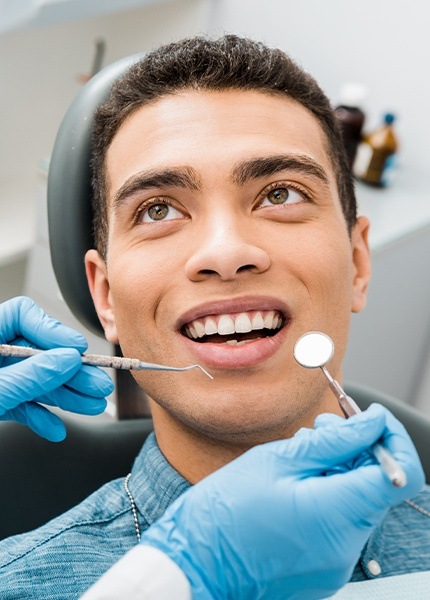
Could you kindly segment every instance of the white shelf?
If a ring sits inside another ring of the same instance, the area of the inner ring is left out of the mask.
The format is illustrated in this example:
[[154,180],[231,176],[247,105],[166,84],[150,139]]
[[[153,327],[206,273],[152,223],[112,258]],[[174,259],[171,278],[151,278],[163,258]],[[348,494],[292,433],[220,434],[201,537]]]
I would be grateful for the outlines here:
[[16,185],[0,186],[0,267],[4,265],[10,264],[26,257],[34,243],[36,235],[36,204],[35,191],[22,192],[18,191]]
[[116,12],[121,12],[152,4],[160,3],[167,0],[20,0],[22,1],[3,5],[0,4],[0,34],[13,30],[28,28],[45,27],[78,20],[85,19]]
[[430,225],[430,189],[429,178],[423,173],[404,168],[399,170],[391,187],[382,189],[368,186],[358,181],[356,189],[359,208],[359,213],[368,217],[371,224],[369,238],[371,250],[376,252]]

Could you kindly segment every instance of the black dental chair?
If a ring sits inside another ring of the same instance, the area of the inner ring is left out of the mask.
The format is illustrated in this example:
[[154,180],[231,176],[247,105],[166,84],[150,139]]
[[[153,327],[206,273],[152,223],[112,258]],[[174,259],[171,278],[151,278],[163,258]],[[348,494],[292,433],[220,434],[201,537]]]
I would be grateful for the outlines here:
[[[119,371],[117,381],[118,413],[122,420],[112,421],[77,420],[65,417],[68,435],[64,443],[54,444],[43,440],[24,427],[15,423],[0,422],[0,539],[33,529],[75,505],[107,481],[127,474],[138,451],[152,429],[147,407],[142,400],[142,392],[128,373]],[[96,106],[106,98],[112,84],[139,56],[135,56],[118,61],[95,76],[83,89],[69,110],[60,129],[52,155],[48,183],[48,210],[51,253],[54,270],[64,299],[76,317],[90,330],[103,334],[88,290],[83,259],[86,250],[92,247],[90,167],[92,116]],[[364,410],[373,402],[380,402],[389,408],[404,424],[413,438],[424,465],[427,481],[430,482],[430,458],[428,450],[430,434],[430,419],[400,401],[356,384],[348,384],[346,390]]]

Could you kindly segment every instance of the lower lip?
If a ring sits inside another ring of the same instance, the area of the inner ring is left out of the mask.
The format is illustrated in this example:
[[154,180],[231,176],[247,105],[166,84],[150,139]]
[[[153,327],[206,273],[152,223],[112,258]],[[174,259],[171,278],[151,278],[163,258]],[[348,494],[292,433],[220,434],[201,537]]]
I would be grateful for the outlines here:
[[271,337],[265,337],[245,344],[241,346],[234,346],[224,343],[203,343],[195,342],[183,336],[183,338],[187,346],[199,362],[204,363],[204,365],[220,368],[230,369],[242,367],[249,367],[259,365],[272,356],[277,352],[285,338],[288,330],[288,325],[286,325],[275,335]]

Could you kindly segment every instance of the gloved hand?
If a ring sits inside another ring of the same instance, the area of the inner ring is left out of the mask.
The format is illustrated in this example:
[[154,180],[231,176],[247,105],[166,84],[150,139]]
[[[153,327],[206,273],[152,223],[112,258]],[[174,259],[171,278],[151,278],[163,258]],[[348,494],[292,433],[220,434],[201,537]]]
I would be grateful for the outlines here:
[[82,364],[81,355],[87,348],[87,344],[83,336],[46,315],[30,298],[18,297],[0,304],[0,343],[35,347],[50,351],[25,359],[19,359],[0,356],[0,420],[13,420],[27,425],[38,434],[51,441],[61,441],[66,435],[65,427],[60,418],[39,403],[59,407],[65,410],[81,414],[94,415],[103,412],[106,406],[105,396],[112,392],[113,384],[109,376],[99,368]]
[[[415,449],[403,426],[381,405],[373,405],[366,411],[347,420],[338,417],[323,415],[316,420],[316,429],[302,429],[292,439],[273,442],[257,446],[206,478],[182,495],[142,537],[142,543],[157,548],[169,556],[182,570],[190,581],[194,600],[218,599],[245,600],[269,599],[273,600],[300,599],[311,600],[329,597],[348,582],[362,549],[374,526],[383,519],[389,508],[418,493],[424,484],[423,471]],[[379,465],[364,451],[380,439],[404,469],[409,482],[403,489],[394,487]]]

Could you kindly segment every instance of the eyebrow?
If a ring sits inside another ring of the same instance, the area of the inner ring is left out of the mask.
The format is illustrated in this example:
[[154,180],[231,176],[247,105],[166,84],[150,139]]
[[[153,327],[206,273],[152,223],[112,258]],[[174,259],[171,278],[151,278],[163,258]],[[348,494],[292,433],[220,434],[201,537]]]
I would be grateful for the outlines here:
[[[257,179],[269,176],[285,170],[299,172],[310,176],[327,185],[329,181],[325,170],[315,161],[308,156],[292,155],[277,155],[265,157],[259,157],[247,160],[236,165],[232,172],[231,177],[236,186],[241,186],[253,179]],[[116,193],[113,200],[113,209],[117,210],[129,197],[138,192],[155,188],[172,187],[188,189],[195,191],[201,190],[202,184],[196,170],[189,166],[168,168],[163,170],[153,170],[143,171],[132,176],[122,185]]]
[[137,192],[155,188],[172,187],[188,189],[195,191],[201,189],[201,182],[196,171],[192,167],[182,167],[170,168],[162,170],[150,170],[141,172],[128,179],[119,189],[116,193],[113,200],[113,206],[114,210],[119,208],[128,198]]
[[302,173],[311,177],[326,185],[329,185],[329,179],[327,174],[321,165],[308,156],[296,155],[274,155],[276,156],[259,157],[242,162],[235,166],[232,173],[232,179],[235,184],[239,186],[243,185],[250,180],[266,177],[277,173],[286,170]]

